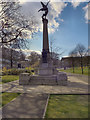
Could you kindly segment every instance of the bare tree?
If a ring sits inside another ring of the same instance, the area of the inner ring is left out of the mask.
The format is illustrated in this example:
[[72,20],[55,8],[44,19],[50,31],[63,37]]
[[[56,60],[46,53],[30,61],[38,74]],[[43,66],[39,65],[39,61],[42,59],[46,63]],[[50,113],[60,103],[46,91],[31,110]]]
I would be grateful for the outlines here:
[[61,52],[61,48],[60,47],[55,45],[55,39],[51,39],[50,42],[50,48],[51,58],[53,61],[54,65],[57,65],[58,63],[58,61],[60,57],[64,52]]
[[16,67],[18,62],[21,61],[25,60],[25,55],[21,50],[17,50],[13,48],[12,49],[7,47],[2,47],[2,52],[3,50],[2,55],[2,62],[6,67],[7,65],[5,64],[8,64],[9,69],[10,68],[12,68]]
[[27,18],[26,20],[25,17],[21,14],[20,10],[21,6],[20,7],[19,2],[3,2],[3,0],[1,0],[0,3],[0,8],[1,6],[0,13],[0,42],[2,45],[6,45],[9,46],[13,44],[15,48],[21,48],[26,47],[27,37],[28,35],[32,34],[35,30],[35,28],[33,27],[35,23],[34,22],[31,18],[28,22]]
[[41,55],[35,52],[31,52],[30,56],[28,56],[29,62],[30,60],[30,65],[32,65],[36,63],[36,62],[40,60]]
[[74,72],[75,64],[75,59],[74,59],[76,55],[76,50],[75,49],[73,50],[69,53],[69,55],[71,58],[73,70],[73,74],[75,71]]
[[[78,45],[77,44],[75,48],[72,52],[71,50],[70,56],[71,54],[72,58],[75,57],[80,56],[80,64],[82,71],[82,75],[83,73],[83,57],[86,55],[87,51],[85,47],[83,46],[85,45],[79,44]],[[72,60],[73,64],[72,62],[73,66],[73,72],[74,70],[74,61],[75,63],[74,59]]]
[[13,66],[13,58],[15,55],[13,53],[13,49],[19,48],[17,49],[25,48],[27,47],[27,43],[29,43],[27,39],[31,34],[31,36],[33,35],[35,31],[35,27],[34,26],[36,23],[35,19],[33,19],[32,14],[29,20],[26,19],[24,15],[22,15],[21,11],[21,7],[19,3],[20,2],[3,2],[3,0],[0,0],[0,9],[1,7],[0,12],[0,45],[2,46],[6,46],[10,49],[11,53],[10,51],[10,55],[11,69]]
[[85,49],[84,45],[80,44],[78,44],[75,49],[75,50],[77,54],[78,55],[79,55],[81,59],[80,60],[80,61],[82,72],[83,75],[83,56],[87,55],[86,54],[86,47]]
[[13,68],[14,67],[14,63],[15,64],[19,61],[24,61],[25,59],[25,55],[22,51],[22,50],[17,51],[13,48],[11,48],[10,51],[10,67]]

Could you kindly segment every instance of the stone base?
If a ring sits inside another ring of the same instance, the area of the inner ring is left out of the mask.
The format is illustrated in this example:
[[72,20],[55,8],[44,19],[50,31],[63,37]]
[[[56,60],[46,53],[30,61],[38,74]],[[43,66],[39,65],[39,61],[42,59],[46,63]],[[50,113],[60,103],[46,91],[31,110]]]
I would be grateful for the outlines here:
[[53,69],[51,68],[47,68],[49,69],[45,68],[47,69],[43,68],[40,68],[39,71],[39,75],[52,75],[53,73]]
[[56,74],[58,75],[53,75],[45,76],[47,75],[43,76],[37,75],[30,76],[29,73],[22,73],[20,74],[19,83],[21,85],[67,85],[67,75],[66,74],[61,72],[61,73]]
[[39,69],[39,73],[37,74],[41,75],[39,76],[46,75],[44,76],[53,75],[57,74],[57,70],[53,67],[52,62],[51,60],[51,63],[41,63]]

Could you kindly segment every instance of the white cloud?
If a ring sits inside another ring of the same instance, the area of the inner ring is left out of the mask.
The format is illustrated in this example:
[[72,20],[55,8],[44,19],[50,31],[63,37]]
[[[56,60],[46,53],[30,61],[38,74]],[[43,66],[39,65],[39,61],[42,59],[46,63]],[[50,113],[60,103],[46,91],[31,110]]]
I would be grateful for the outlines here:
[[[49,1],[51,2],[72,2],[70,1],[77,2],[85,2],[85,1],[89,2],[89,0],[51,0]],[[40,2],[41,0],[18,0],[21,1],[22,3],[25,2]],[[47,0],[42,0],[44,2],[46,2],[50,0]]]
[[[56,2],[50,2],[48,6],[49,12],[47,17],[49,22],[48,23],[49,29],[49,33],[52,33],[56,31],[54,30],[58,30],[57,29],[60,24],[58,20],[58,22],[55,20],[59,18],[58,17],[66,6],[67,4],[63,2],[58,2],[60,3]],[[42,31],[43,30],[42,27],[42,21],[41,17],[43,13],[44,12],[39,12],[38,14],[38,10],[43,6],[38,2],[24,2],[24,0],[23,0],[22,9],[22,10],[24,14],[25,15],[29,18],[34,15],[35,16],[35,20],[36,20],[38,24],[39,25],[35,26],[38,30]],[[63,19],[59,19],[62,21],[63,21]]]
[[[55,32],[58,28],[60,24],[60,21],[64,22],[63,21],[63,19],[58,17],[62,12],[67,5],[68,3],[66,5],[65,1],[69,1],[71,2],[73,7],[76,8],[78,5],[79,7],[80,2],[84,2],[89,0],[77,0],[77,3],[76,0],[56,0],[58,2],[55,2],[55,0],[51,0],[50,1],[49,6],[48,4],[49,12],[47,18],[48,16],[48,22],[49,20],[48,24],[49,28],[48,29],[49,33],[51,33]],[[32,0],[19,0],[21,3],[22,7],[22,11],[24,14],[24,15],[28,17],[29,20],[32,16],[35,16],[34,20],[38,23],[36,26],[34,26],[37,30],[38,32],[38,30],[42,31],[43,30],[42,27],[42,21],[41,17],[43,13],[44,12],[39,12],[38,14],[38,10],[42,7],[40,3],[41,0],[33,0],[33,3]],[[85,19],[87,19],[88,15],[88,9],[87,11],[85,7],[83,10],[86,11],[85,14]],[[46,1],[46,2],[50,0],[42,0],[45,1]],[[58,19],[59,18],[58,22],[56,19]],[[64,2],[59,2],[62,1]],[[36,1],[38,2],[35,2]]]
[[31,52],[35,52],[39,54],[41,54],[41,51],[30,50],[26,49],[22,49],[22,52],[27,56],[31,54]]
[[[20,1],[21,3],[22,4],[26,2],[40,2],[42,1],[40,0],[1,0],[4,2],[10,2],[14,1],[15,2]],[[49,1],[52,2],[73,2],[71,1],[76,2],[89,2],[89,0],[51,0]],[[46,2],[50,0],[42,0],[44,2]]]
[[89,2],[89,0],[69,0],[69,2],[71,2],[73,7],[75,8],[79,6],[81,4],[79,3],[85,2]]
[[73,7],[75,8],[79,6],[80,2],[71,2]]
[[[89,4],[87,5],[84,7],[83,8],[84,12],[85,10],[85,16],[84,16],[87,24],[89,19],[90,21],[90,15],[89,17],[90,9],[90,4]],[[72,0],[71,2],[73,7],[75,8],[79,6],[80,4],[80,3],[84,2],[88,2],[90,0],[77,0],[77,2],[73,2],[76,0]]]
[[86,22],[87,24],[89,19],[90,21],[90,14],[89,16],[90,10],[90,4],[86,5],[85,7],[83,7],[84,12],[85,10],[85,16],[84,16],[86,20]]
[[83,10],[85,11],[85,18],[87,23],[88,19],[88,6],[87,4],[84,8],[83,6]]
[[[47,15],[48,19],[48,22],[49,20],[48,25],[49,26],[48,29],[49,33],[51,33],[55,32],[58,28],[60,24],[59,20],[60,21],[64,22],[63,21],[63,19],[58,17],[62,12],[67,5],[68,3],[66,5],[65,1],[67,1],[71,2],[72,6],[75,8],[79,6],[80,4],[80,2],[86,2],[89,0],[56,0],[58,2],[54,2],[55,0],[50,0],[50,2],[48,6],[49,10],[48,17]],[[35,0],[32,2],[31,2],[32,0],[19,0],[22,2],[23,12],[23,13],[29,17],[31,17],[31,14],[35,16],[35,20],[37,21],[38,25],[34,27],[37,28],[37,32],[39,29],[42,33],[43,30],[42,25],[42,21],[41,17],[43,13],[44,12],[39,12],[38,14],[38,10],[42,7],[40,3],[40,0]],[[87,22],[88,16],[88,10],[87,7],[83,8],[84,12],[85,10],[85,18]],[[49,0],[42,0],[47,2]],[[58,23],[57,21],[56,19],[58,19]],[[62,1],[64,2],[59,2]],[[38,2],[35,2],[36,1]]]
[[[23,49],[22,48],[22,52],[27,56],[28,56],[32,53],[30,52],[35,52],[39,54],[41,54],[41,51],[36,51],[38,50],[34,51],[36,50]],[[20,49],[15,49],[16,51],[20,51]]]
[[[86,20],[86,22],[87,24],[89,19],[90,21],[90,15],[89,17],[90,9],[90,3],[84,7],[83,8],[84,12],[85,10],[85,16],[84,16]],[[89,2],[89,0],[77,0],[77,2],[74,1],[76,0],[72,0],[71,2],[73,7],[75,8],[79,6],[81,4],[79,3],[85,2]]]
[[62,22],[63,18],[62,20],[60,17],[58,22],[55,20],[59,18],[58,17],[62,12],[64,8],[65,8],[67,4],[63,2],[58,2],[60,3],[56,2],[52,2],[50,5],[49,10],[50,11],[48,15],[49,21],[50,21],[49,24],[50,28],[50,32],[55,32],[53,31],[57,30],[58,26],[60,25],[59,21],[61,20]]

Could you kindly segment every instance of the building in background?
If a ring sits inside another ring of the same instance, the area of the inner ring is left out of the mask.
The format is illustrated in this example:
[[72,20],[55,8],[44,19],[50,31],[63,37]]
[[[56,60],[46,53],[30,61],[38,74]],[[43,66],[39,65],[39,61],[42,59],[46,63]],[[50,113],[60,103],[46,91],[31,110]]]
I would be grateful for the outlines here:
[[21,61],[25,61],[25,54],[21,51],[9,48],[5,47],[3,47],[1,48],[2,54],[0,57],[1,62],[2,61],[1,65],[2,63],[2,69],[4,67],[8,69],[13,68],[18,68]]
[[[75,67],[80,67],[80,64],[81,58],[77,56],[78,57],[62,57],[61,61],[60,59],[60,65],[59,63],[60,68],[64,68],[64,69],[72,67],[72,65],[73,63]],[[90,56],[83,56],[83,66],[89,66],[90,64]]]

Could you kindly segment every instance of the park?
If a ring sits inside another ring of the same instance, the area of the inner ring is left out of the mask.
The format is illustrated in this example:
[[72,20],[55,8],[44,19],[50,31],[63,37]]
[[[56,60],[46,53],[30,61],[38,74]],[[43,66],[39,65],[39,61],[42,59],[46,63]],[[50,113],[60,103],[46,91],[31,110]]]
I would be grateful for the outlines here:
[[[43,2],[20,2],[4,2],[1,0],[0,3],[0,37],[0,117],[2,120],[7,119],[39,119],[37,118],[43,119],[47,119],[51,118],[56,119],[56,118],[60,119],[65,118],[70,119],[77,118],[75,119],[82,118],[89,119],[89,88],[90,66],[90,46],[87,47],[88,39],[87,31],[88,27],[87,22],[85,22],[86,18],[78,19],[82,13],[78,13],[76,17],[72,14],[72,18],[66,17],[67,11],[71,12],[71,8],[73,13],[76,11],[80,12],[81,6],[86,15],[87,10],[86,9],[89,4],[88,2],[77,4],[71,3],[47,1]],[[68,36],[74,38],[74,34],[75,34],[77,41],[72,40],[67,42]],[[82,29],[77,26],[74,26],[75,23],[79,24],[79,23],[81,19]],[[72,23],[70,28],[65,26],[68,26],[69,22],[70,19]],[[74,33],[75,29],[80,31],[81,33],[76,32]],[[77,40],[82,37],[81,41]],[[66,36],[65,33],[66,29],[67,31]],[[64,12],[65,8],[67,10]],[[72,34],[67,34],[70,32]],[[60,48],[63,47],[63,50]],[[83,31],[85,34],[84,36]],[[86,39],[86,41],[83,40]]]

